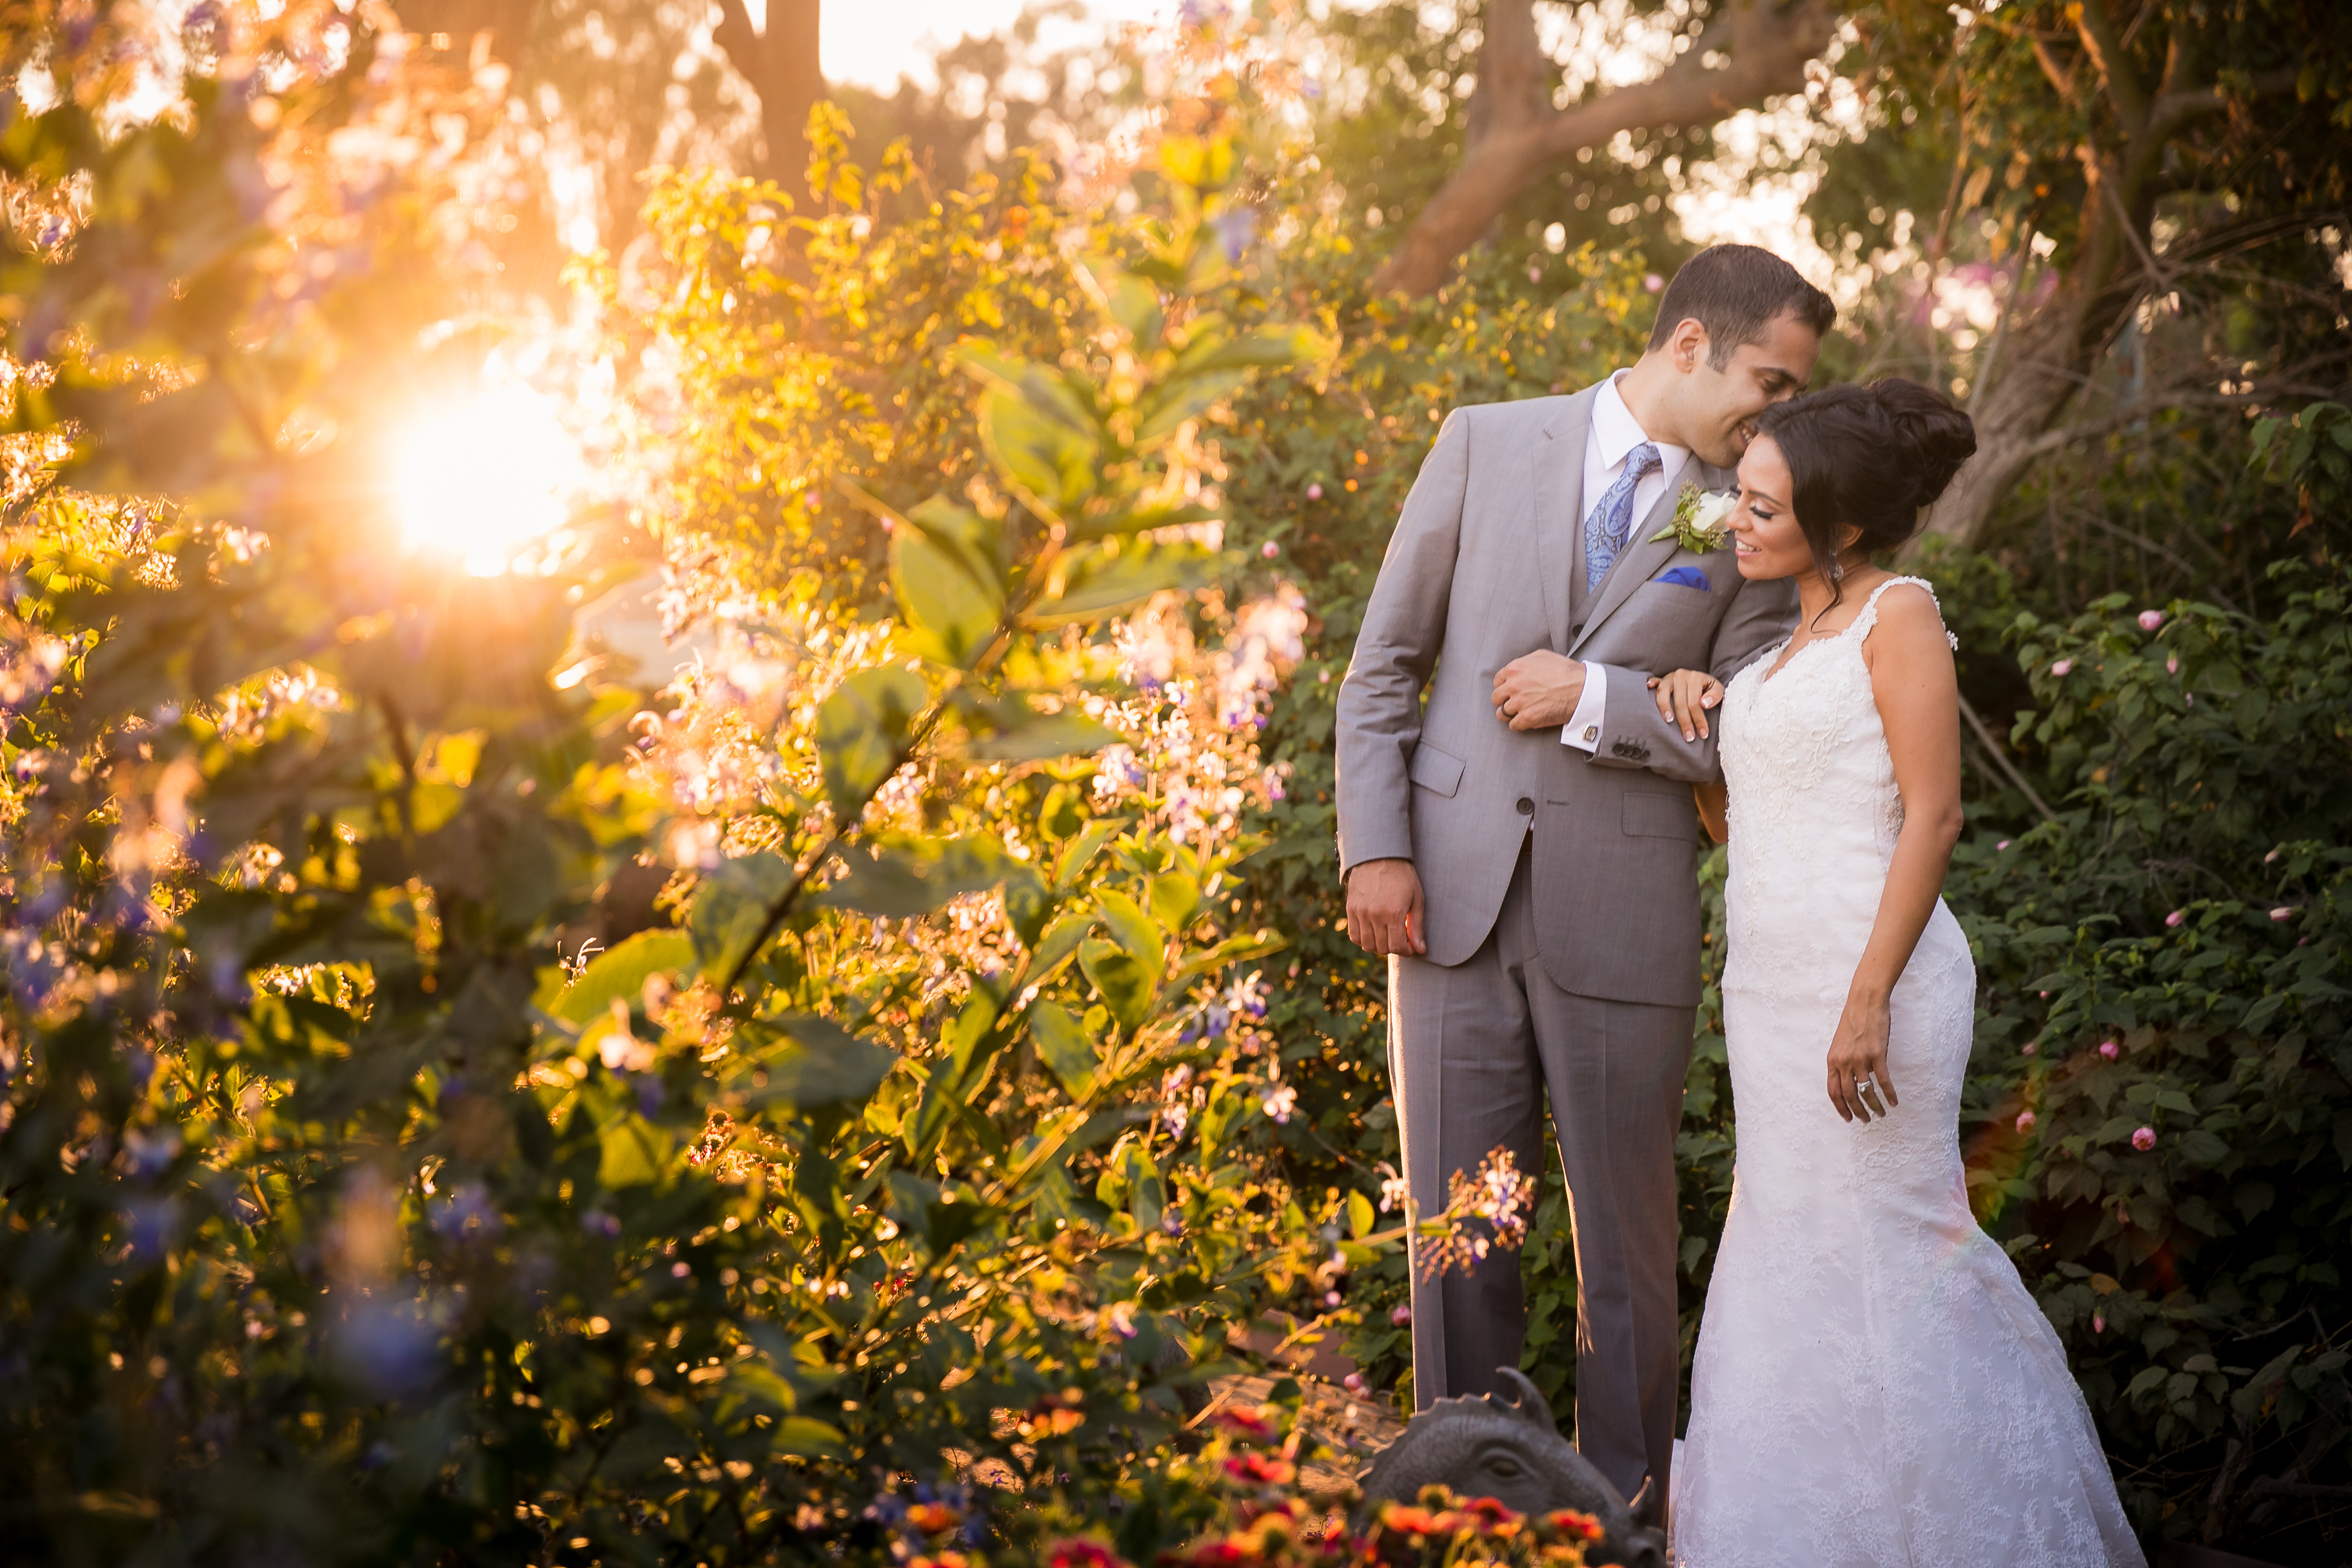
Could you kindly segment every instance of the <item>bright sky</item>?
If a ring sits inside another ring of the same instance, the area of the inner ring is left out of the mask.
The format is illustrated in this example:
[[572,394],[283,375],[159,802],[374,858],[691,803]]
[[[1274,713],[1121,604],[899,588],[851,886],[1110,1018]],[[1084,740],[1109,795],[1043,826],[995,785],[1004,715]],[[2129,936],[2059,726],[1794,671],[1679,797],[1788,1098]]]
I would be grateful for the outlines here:
[[[849,81],[887,90],[903,73],[929,83],[931,50],[966,37],[1002,31],[1019,18],[1024,0],[827,0],[821,12],[821,65],[826,79]],[[1057,23],[1045,36],[1075,39],[1087,33],[1098,35],[1122,23],[1165,21],[1177,10],[1176,0],[1087,0],[1085,23]]]

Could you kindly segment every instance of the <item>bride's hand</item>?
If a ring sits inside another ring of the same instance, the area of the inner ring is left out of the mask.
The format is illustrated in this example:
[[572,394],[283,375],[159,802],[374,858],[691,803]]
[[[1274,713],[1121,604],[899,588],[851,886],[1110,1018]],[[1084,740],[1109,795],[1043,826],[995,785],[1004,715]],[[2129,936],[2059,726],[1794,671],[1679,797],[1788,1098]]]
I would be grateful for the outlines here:
[[1850,994],[1840,1019],[1828,1055],[1828,1094],[1842,1120],[1869,1121],[1874,1114],[1883,1116],[1899,1101],[1888,1064],[1889,1009],[1886,997]]
[[1654,692],[1662,717],[1679,727],[1685,742],[1709,734],[1706,713],[1720,704],[1725,689],[1722,683],[1707,673],[1690,669],[1677,669],[1664,677],[1651,677],[1646,685]]

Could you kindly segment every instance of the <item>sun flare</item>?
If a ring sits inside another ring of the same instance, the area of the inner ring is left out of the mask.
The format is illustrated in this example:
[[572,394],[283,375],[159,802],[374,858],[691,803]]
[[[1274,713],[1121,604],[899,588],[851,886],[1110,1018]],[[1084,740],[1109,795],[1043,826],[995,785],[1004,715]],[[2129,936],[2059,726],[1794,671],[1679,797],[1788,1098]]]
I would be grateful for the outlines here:
[[524,547],[564,523],[582,466],[580,452],[550,399],[523,387],[488,391],[474,400],[425,416],[404,428],[394,449],[394,478],[402,537],[407,548],[462,561],[465,570],[481,576],[506,571]]

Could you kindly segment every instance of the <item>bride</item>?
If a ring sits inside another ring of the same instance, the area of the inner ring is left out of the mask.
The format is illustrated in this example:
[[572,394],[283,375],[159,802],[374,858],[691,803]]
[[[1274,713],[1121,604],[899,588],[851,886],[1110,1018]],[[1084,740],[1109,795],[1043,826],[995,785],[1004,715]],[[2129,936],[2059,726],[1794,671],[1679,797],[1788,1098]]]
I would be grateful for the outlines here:
[[1673,1554],[1685,1568],[1939,1568],[1958,1563],[2058,1568],[2144,1564],[2061,1343],[2001,1248],[1975,1224],[1966,1193],[1956,1125],[1972,1027],[1976,980],[1966,937],[1938,895],[1961,821],[1958,697],[1951,646],[1928,584],[1868,564],[1906,538],[1975,446],[1969,420],[1934,392],[1906,381],[1834,387],[1769,409],[1742,462],[1731,529],[1744,577],[1795,579],[1802,606],[1796,632],[1723,686],[1687,669],[1652,683],[1667,718],[1692,734],[1720,703],[1728,817],[1727,961],[1722,986],[1738,1132],[1733,1195],[1696,1353],[1688,1436],[1677,1472]]

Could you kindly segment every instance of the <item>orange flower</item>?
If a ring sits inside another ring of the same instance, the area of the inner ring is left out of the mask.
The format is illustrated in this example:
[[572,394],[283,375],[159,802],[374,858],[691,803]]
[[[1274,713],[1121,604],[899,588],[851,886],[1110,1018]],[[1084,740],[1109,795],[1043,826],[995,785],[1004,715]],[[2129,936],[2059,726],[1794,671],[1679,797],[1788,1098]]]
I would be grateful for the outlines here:
[[932,1555],[919,1555],[910,1560],[908,1568],[971,1568],[970,1561],[964,1554],[950,1551]]
[[1517,1532],[1523,1518],[1521,1514],[1491,1497],[1470,1499],[1461,1506],[1477,1520],[1478,1526],[1489,1533],[1507,1537]]
[[1244,1453],[1227,1458],[1223,1462],[1225,1472],[1234,1479],[1270,1486],[1287,1486],[1296,1479],[1296,1465],[1279,1458],[1270,1458],[1253,1453]]
[[1439,1516],[1423,1508],[1392,1502],[1384,1505],[1380,1511],[1379,1521],[1382,1528],[1401,1534],[1425,1535],[1440,1531]]
[[1562,1510],[1546,1513],[1541,1523],[1549,1531],[1581,1541],[1598,1541],[1603,1532],[1596,1517],[1577,1510]]
[[940,1533],[954,1529],[962,1522],[962,1515],[957,1510],[940,1503],[919,1503],[907,1510],[907,1520],[918,1531],[926,1534]]

